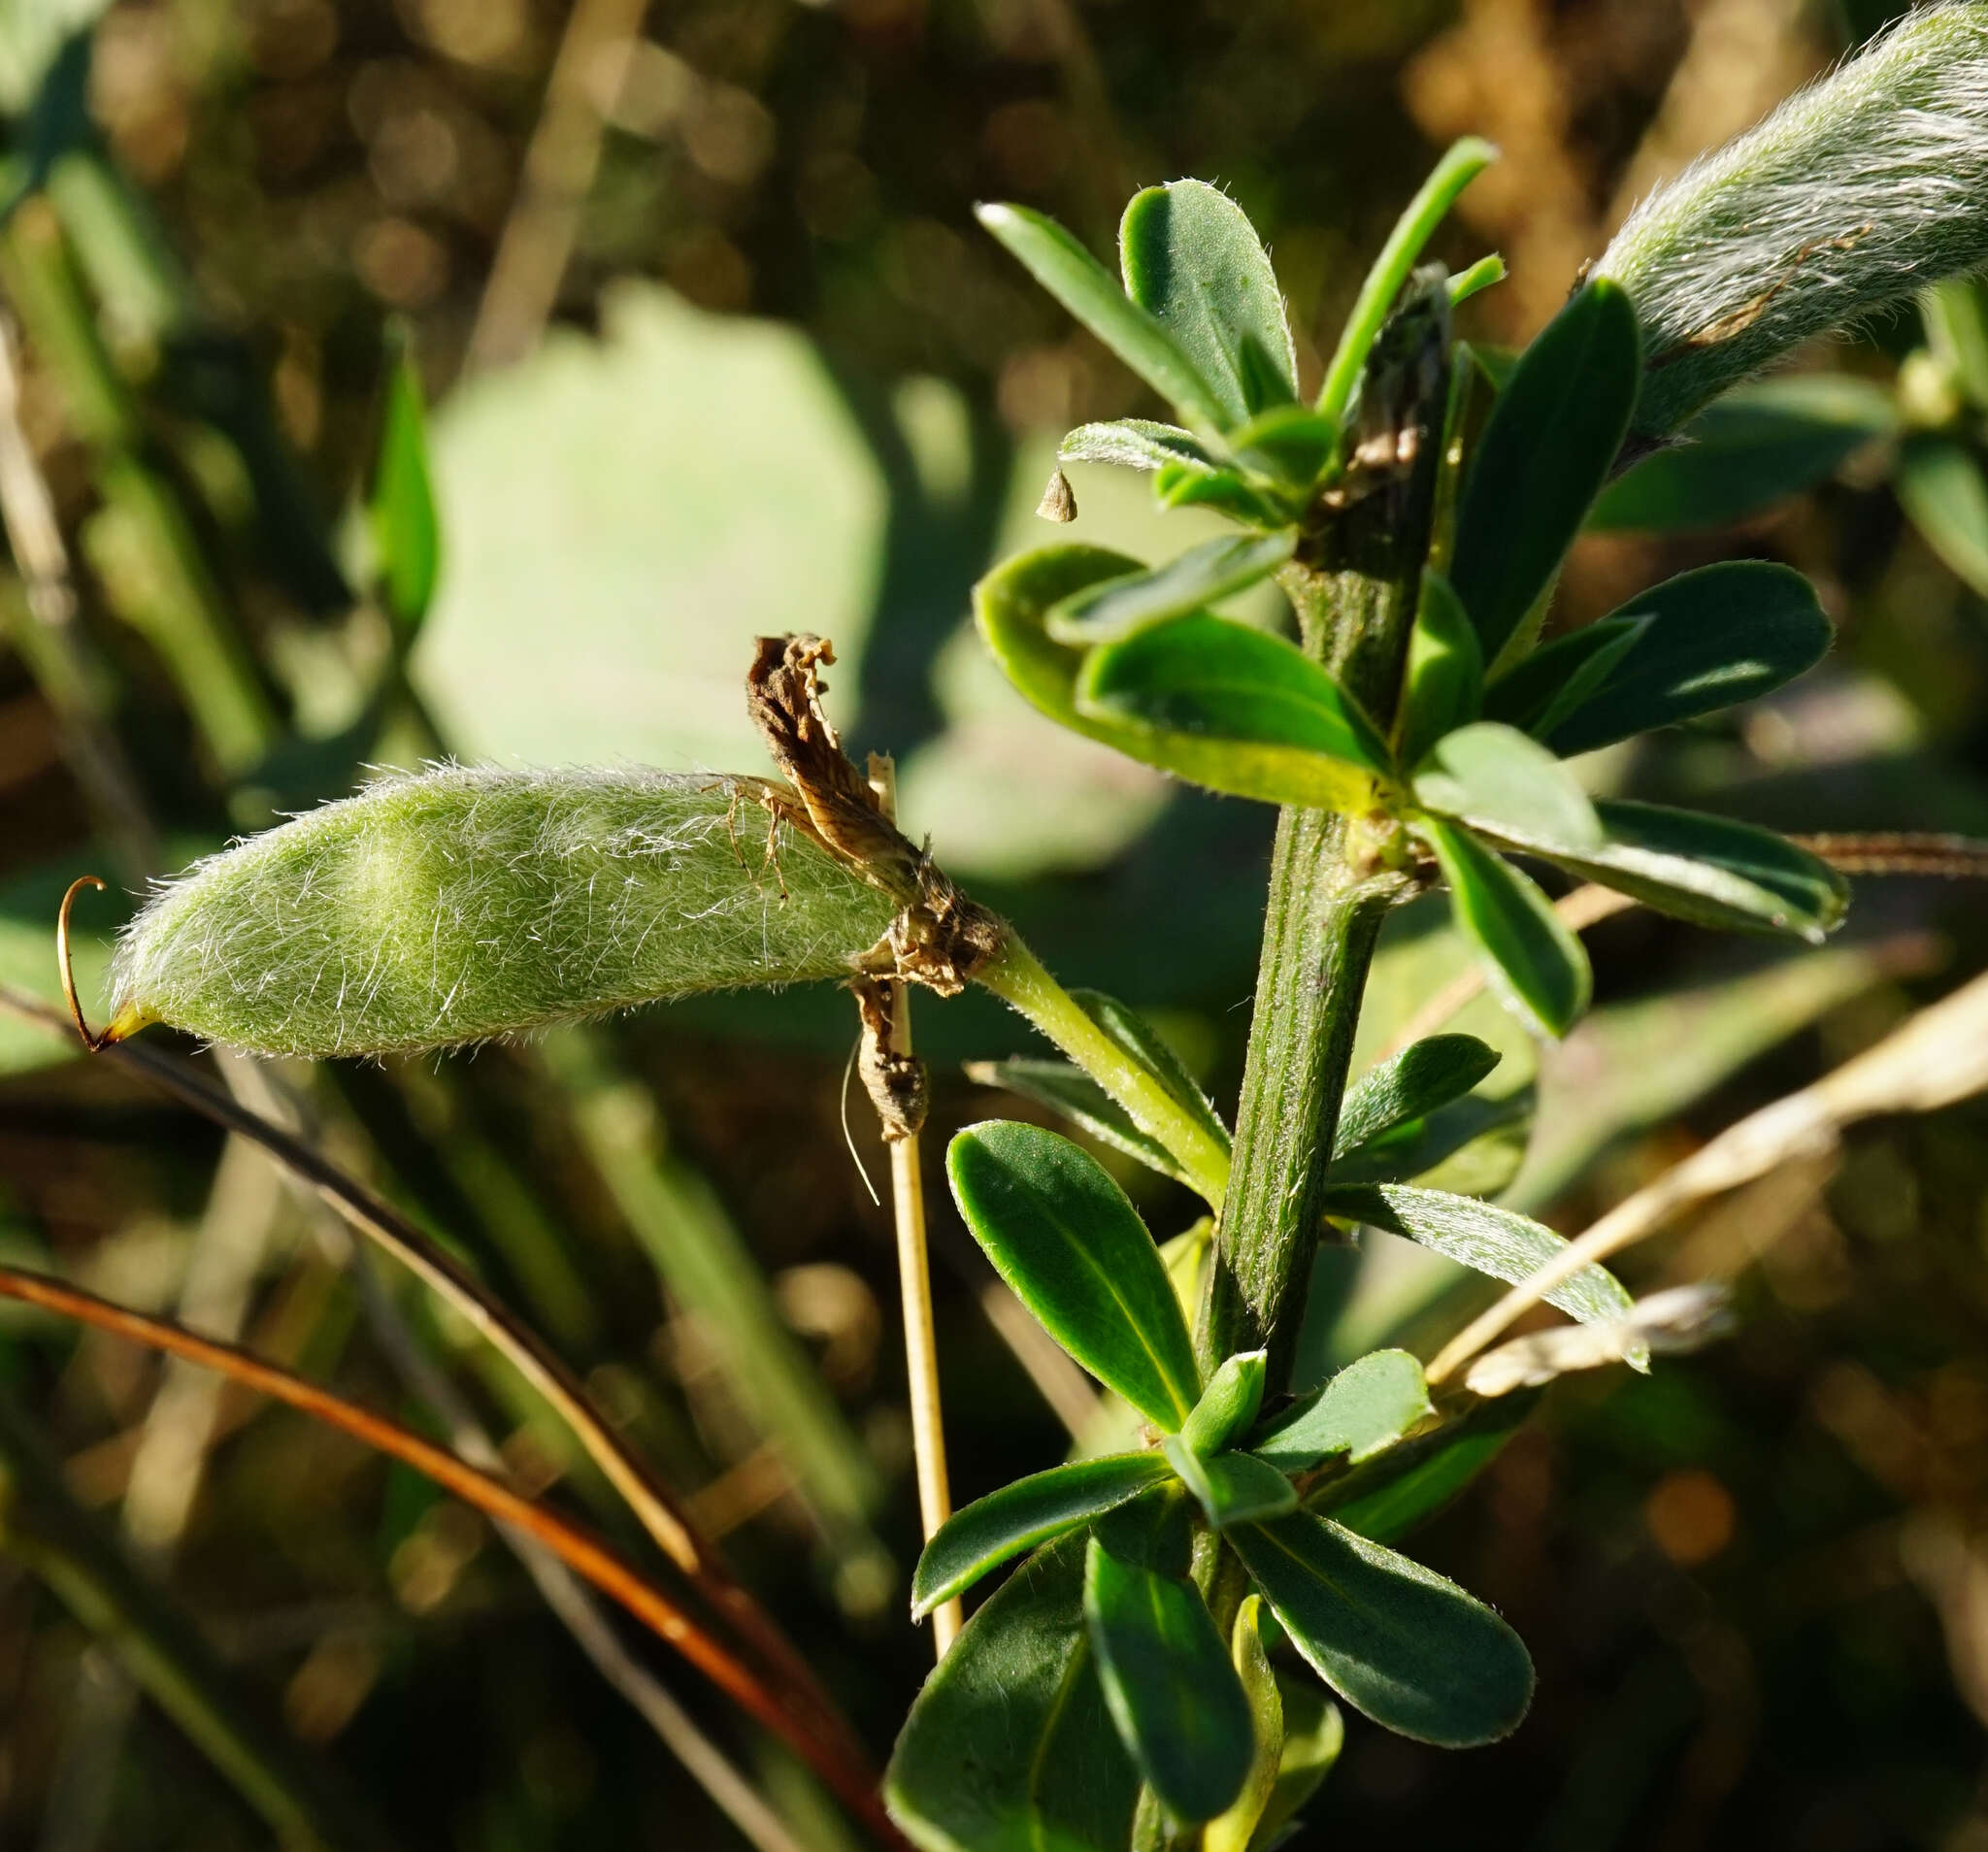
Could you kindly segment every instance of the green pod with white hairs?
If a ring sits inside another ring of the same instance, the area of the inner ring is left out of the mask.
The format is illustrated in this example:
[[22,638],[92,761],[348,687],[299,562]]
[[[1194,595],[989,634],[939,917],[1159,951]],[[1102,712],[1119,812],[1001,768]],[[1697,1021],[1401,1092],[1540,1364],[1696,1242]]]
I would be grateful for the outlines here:
[[501,771],[447,767],[385,780],[211,856],[158,891],[126,931],[114,967],[114,1036],[155,1021],[251,1051],[316,1057],[385,1054],[469,1042],[712,989],[846,977],[891,924],[893,901],[783,819],[772,827],[757,779],[629,770]]
[[1910,13],[1863,53],[1784,104],[1756,128],[1703,159],[1636,208],[1595,268],[1629,291],[1642,324],[1645,366],[1635,431],[1647,442],[1671,434],[1710,398],[1808,338],[1843,327],[1942,278],[1988,266],[1988,2],[1949,0]]

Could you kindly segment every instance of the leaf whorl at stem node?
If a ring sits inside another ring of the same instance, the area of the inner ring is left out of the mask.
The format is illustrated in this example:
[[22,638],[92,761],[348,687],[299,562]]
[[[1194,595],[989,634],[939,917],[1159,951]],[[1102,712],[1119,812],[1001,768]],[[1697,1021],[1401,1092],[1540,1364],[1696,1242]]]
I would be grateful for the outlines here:
[[793,793],[767,786],[769,807],[807,833],[836,860],[895,901],[899,909],[883,939],[860,962],[874,975],[916,981],[944,995],[955,995],[1005,942],[1008,929],[998,917],[964,895],[934,862],[927,848],[913,844],[883,812],[870,784],[845,755],[822,707],[818,667],[834,663],[833,644],[810,634],[759,638],[746,684],[748,712]]

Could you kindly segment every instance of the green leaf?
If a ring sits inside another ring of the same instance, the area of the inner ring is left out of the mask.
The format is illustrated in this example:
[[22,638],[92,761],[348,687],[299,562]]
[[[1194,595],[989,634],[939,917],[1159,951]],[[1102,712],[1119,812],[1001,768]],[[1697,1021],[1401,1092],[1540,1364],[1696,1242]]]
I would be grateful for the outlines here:
[[1706,408],[1683,432],[1679,442],[1643,457],[1602,491],[1587,517],[1590,531],[1674,531],[1740,521],[1826,479],[1852,454],[1874,440],[1895,434],[1899,420],[1894,395],[1878,383],[1837,373],[1793,375],[1740,387]]
[[1491,1610],[1446,1578],[1329,1520],[1305,1512],[1237,1530],[1230,1538],[1297,1649],[1335,1691],[1375,1721],[1405,1736],[1442,1746],[1469,1747],[1498,1739],[1515,1730],[1530,1704],[1535,1675],[1522,1640]]
[[927,1543],[912,1576],[912,1620],[920,1620],[1001,1564],[1121,1505],[1169,1476],[1169,1469],[1157,1453],[1143,1452],[1105,1456],[1065,1465],[1020,1479],[964,1507],[944,1523]]
[[1175,1102],[1203,1128],[1211,1141],[1226,1153],[1232,1144],[1229,1130],[1174,1049],[1150,1024],[1119,1000],[1093,988],[1076,987],[1069,993],[1092,1023],[1123,1052],[1144,1069]]
[[1040,1551],[978,1609],[914,1702],[885,1775],[884,1798],[894,1820],[924,1852],[986,1852],[989,1847],[1034,1852],[1125,1852],[1139,1792],[1139,1772],[1123,1749],[1107,1705],[1083,1619],[1084,1539],[1072,1538]]
[[1176,409],[1196,429],[1218,433],[1230,420],[1225,404],[1189,353],[1147,310],[1128,298],[1115,280],[1068,231],[1047,216],[1023,207],[996,204],[977,207],[978,221],[1016,257],[1059,303]]
[[429,463],[421,385],[409,344],[401,337],[393,345],[367,513],[376,569],[386,608],[406,636],[417,632],[428,610],[440,572],[440,527]]
[[1967,586],[1988,598],[1988,481],[1972,449],[1958,439],[1929,435],[1912,437],[1903,446],[1893,480],[1894,490],[1907,516],[1936,554]]
[[1463,190],[1499,155],[1496,148],[1481,139],[1467,136],[1451,146],[1400,216],[1364,281],[1329,364],[1316,410],[1337,427],[1346,416],[1375,341],[1425,246]]
[[1442,737],[1414,773],[1415,798],[1433,810],[1481,830],[1574,846],[1599,844],[1603,833],[1592,803],[1579,784],[1548,749],[1516,729],[1495,721],[1479,721]]
[[1285,405],[1271,408],[1229,435],[1229,446],[1241,466],[1293,489],[1309,490],[1331,463],[1338,443],[1339,429],[1332,421],[1304,407]]
[[1534,1089],[1528,1084],[1500,1097],[1472,1094],[1436,1109],[1426,1117],[1408,1120],[1335,1159],[1328,1175],[1332,1183],[1397,1182],[1420,1178],[1441,1167],[1441,1187],[1464,1194],[1492,1195],[1505,1188],[1524,1158],[1527,1130],[1535,1109]]
[[1311,1507],[1375,1542],[1393,1543],[1452,1503],[1477,1476],[1510,1439],[1537,1400],[1537,1392],[1521,1392],[1513,1396],[1478,1404],[1457,1420],[1388,1449],[1320,1489]]
[[1594,651],[1612,647],[1622,633],[1604,627],[1619,619],[1647,619],[1639,641],[1623,654],[1600,687],[1544,734],[1545,744],[1563,757],[1592,750],[1654,728],[1673,725],[1763,696],[1814,665],[1827,650],[1833,632],[1811,586],[1802,575],[1774,563],[1743,561],[1721,563],[1677,576],[1624,605],[1607,618],[1541,647],[1490,684],[1485,696],[1485,715],[1534,732],[1557,694]]
[[1787,934],[1817,943],[1842,920],[1848,902],[1848,882],[1819,857],[1773,832],[1716,816],[1627,801],[1603,801],[1594,806],[1604,836],[1599,843],[1574,848],[1529,839],[1520,831],[1489,831],[1496,841],[1539,854],[1570,872],[1630,895],[1659,910],[1708,927]]
[[1209,474],[1220,468],[1215,458],[1185,429],[1150,420],[1131,418],[1090,423],[1073,429],[1062,440],[1058,449],[1059,461],[1107,464],[1152,472],[1174,465]]
[[1167,1469],[1161,1455],[1148,1454],[1165,1481],[1101,1515],[1092,1525],[1092,1533],[1111,1555],[1176,1580],[1187,1578],[1192,1565],[1194,1534],[1191,1494]]
[[1477,294],[1505,281],[1508,272],[1501,253],[1493,252],[1479,259],[1450,279],[1448,286],[1450,307],[1453,311]]
[[1156,474],[1153,485],[1154,501],[1163,511],[1201,506],[1238,522],[1257,528],[1272,528],[1289,520],[1289,513],[1276,499],[1259,489],[1235,469],[1205,471],[1183,463],[1169,464]]
[[1254,1425],[1264,1393],[1268,1352],[1260,1350],[1231,1356],[1218,1367],[1197,1406],[1180,1432],[1180,1440],[1194,1453],[1204,1458],[1218,1453],[1240,1439]]
[[1014,1058],[1003,1061],[968,1063],[967,1076],[981,1085],[1001,1088],[1057,1110],[1088,1136],[1139,1161],[1158,1173],[1192,1186],[1192,1180],[1165,1146],[1145,1133],[1091,1076],[1071,1063],[1053,1059]]
[[1494,991],[1538,1034],[1562,1037],[1587,1008],[1593,980],[1585,950],[1535,883],[1477,842],[1469,832],[1432,818],[1418,826],[1433,847],[1451,892],[1453,911],[1460,930],[1474,943]]
[[1469,1093],[1500,1064],[1500,1053],[1481,1041],[1468,1035],[1446,1034],[1423,1038],[1362,1075],[1344,1094],[1335,1137],[1334,1163],[1408,1122],[1418,1120]]
[[1110,1713],[1126,1747],[1168,1812],[1184,1821],[1199,1822],[1218,1815],[1235,1801],[1249,1770],[1253,1747],[1252,1718],[1247,1699],[1212,1618],[1196,1587],[1112,1556],[1094,1538],[1087,1546],[1083,1607]]
[[1476,719],[1481,707],[1484,664],[1476,633],[1448,580],[1435,571],[1424,571],[1418,612],[1409,639],[1401,710],[1399,755],[1404,765],[1416,765],[1443,736]]
[[1159,624],[1089,653],[1077,678],[1075,698],[1079,712],[1095,720],[1146,728],[1158,738],[1149,760],[1158,764],[1174,744],[1222,744],[1212,765],[1202,764],[1198,779],[1238,795],[1262,796],[1276,802],[1346,808],[1368,802],[1369,775],[1388,773],[1388,751],[1369,719],[1328,673],[1288,641],[1225,618],[1199,613]]
[[1344,1728],[1341,1712],[1312,1679],[1288,1679],[1277,1677],[1283,1723],[1283,1737],[1275,1785],[1248,1845],[1248,1852],[1271,1852],[1287,1841],[1298,1825],[1297,1812],[1310,1802],[1337,1762],[1343,1747]]
[[[1561,1253],[1569,1242],[1555,1232],[1528,1218],[1475,1199],[1406,1185],[1331,1185],[1325,1191],[1324,1212],[1402,1235],[1465,1266],[1510,1284],[1520,1283]],[[1627,1315],[1633,1303],[1629,1294],[1607,1269],[1591,1264],[1545,1294],[1547,1302],[1583,1324],[1612,1323]]]
[[1045,618],[1048,634],[1056,641],[1076,646],[1118,641],[1153,623],[1194,612],[1261,581],[1292,556],[1298,539],[1295,528],[1268,535],[1221,537],[1193,547],[1161,567],[1078,591],[1050,609]]
[[1296,1492],[1287,1477],[1251,1454],[1230,1451],[1204,1458],[1196,1454],[1178,1435],[1168,1435],[1162,1442],[1165,1457],[1201,1505],[1209,1524],[1219,1530],[1291,1510],[1297,1505]]
[[962,1215],[998,1272],[1052,1337],[1082,1366],[1162,1429],[1176,1431],[1199,1400],[1201,1389],[1190,1341],[1174,1292],[1150,1237],[1124,1193],[1096,1161],[1065,1138],[1030,1125],[995,1121],[969,1128],[954,1137],[947,1153],[948,1179]]
[[[1047,610],[1075,591],[1143,568],[1124,555],[1086,546],[1048,547],[1011,560],[980,580],[975,591],[976,617],[982,636],[1015,687],[1038,709],[1063,725],[1139,760],[1209,788],[1278,804],[1299,791],[1301,803],[1360,808],[1372,800],[1369,779],[1354,767],[1309,750],[1239,743],[1178,731],[1160,731],[1143,722],[1077,708],[1077,675],[1087,662],[1084,653],[1053,641],[1044,629]],[[1296,658],[1313,678],[1325,676],[1282,640],[1245,632]],[[1330,699],[1345,701],[1326,677]],[[1224,622],[1213,618],[1178,622]]]
[[1656,620],[1650,615],[1605,618],[1575,634],[1584,640],[1593,639],[1590,650],[1574,662],[1566,678],[1547,695],[1546,705],[1524,730],[1536,740],[1550,739],[1562,724],[1582,709],[1607,684],[1624,658],[1641,643]]
[[1421,1364],[1407,1351],[1394,1349],[1372,1352],[1340,1371],[1316,1395],[1293,1408],[1253,1439],[1251,1451],[1281,1472],[1306,1472],[1331,1455],[1343,1453],[1354,1466],[1391,1446],[1434,1412]]
[[1474,455],[1460,510],[1450,579],[1479,636],[1486,664],[1494,664],[1541,597],[1602,485],[1627,432],[1640,385],[1640,334],[1629,295],[1611,281],[1586,284],[1527,348],[1499,399]]
[[1283,1708],[1277,1682],[1266,1653],[1261,1631],[1264,1608],[1261,1597],[1251,1593],[1241,1602],[1231,1636],[1230,1655],[1252,1718],[1252,1752],[1242,1788],[1232,1804],[1206,1827],[1201,1852],[1245,1852],[1275,1791],[1284,1743]]
[[1296,356],[1281,295],[1264,247],[1242,210],[1219,190],[1199,181],[1187,180],[1141,190],[1128,204],[1120,224],[1120,253],[1126,294],[1167,331],[1221,400],[1225,430],[1241,424],[1272,405],[1290,402],[1296,395]]

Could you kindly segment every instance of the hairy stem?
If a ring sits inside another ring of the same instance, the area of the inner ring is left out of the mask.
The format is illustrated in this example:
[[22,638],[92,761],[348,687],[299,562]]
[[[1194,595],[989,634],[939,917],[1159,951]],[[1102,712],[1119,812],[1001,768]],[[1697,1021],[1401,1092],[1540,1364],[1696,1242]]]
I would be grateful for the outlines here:
[[[1280,815],[1271,874],[1264,942],[1230,1177],[1200,1322],[1199,1342],[1205,1371],[1234,1352],[1266,1346],[1273,1393],[1287,1382],[1320,1225],[1320,1192],[1331,1156],[1367,973],[1386,911],[1408,883],[1387,864],[1359,819],[1287,807]],[[1360,393],[1359,454],[1393,453],[1395,470],[1313,537],[1281,579],[1299,616],[1306,652],[1329,668],[1385,730],[1394,709],[1428,541],[1446,388],[1447,306],[1441,275],[1421,281],[1378,340]]]
[[1139,1124],[1178,1159],[1197,1188],[1211,1205],[1220,1206],[1229,1175],[1230,1158],[1205,1127],[1175,1100],[1144,1066],[1129,1057],[1057,982],[1017,935],[1009,930],[997,954],[974,972],[974,978],[1016,1009],[1107,1091]]

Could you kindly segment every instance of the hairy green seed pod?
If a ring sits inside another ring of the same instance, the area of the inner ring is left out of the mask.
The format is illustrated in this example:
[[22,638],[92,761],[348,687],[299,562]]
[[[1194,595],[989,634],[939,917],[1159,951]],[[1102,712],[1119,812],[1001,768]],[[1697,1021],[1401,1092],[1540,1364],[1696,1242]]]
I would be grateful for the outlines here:
[[255,1051],[320,1057],[408,1051],[466,1042],[710,989],[844,977],[891,924],[892,901],[783,821],[772,833],[754,779],[636,771],[505,772],[448,767],[388,779],[210,857],[159,891],[128,928],[114,967],[114,1034],[155,1021]]
[[1838,329],[1939,279],[1988,265],[1988,3],[1960,0],[1913,13],[1866,52],[1780,107],[1764,123],[1701,161],[1635,210],[1596,267],[1628,289],[1644,329],[1645,378],[1634,429],[1645,439],[1667,436],[1714,395],[1809,337]]

